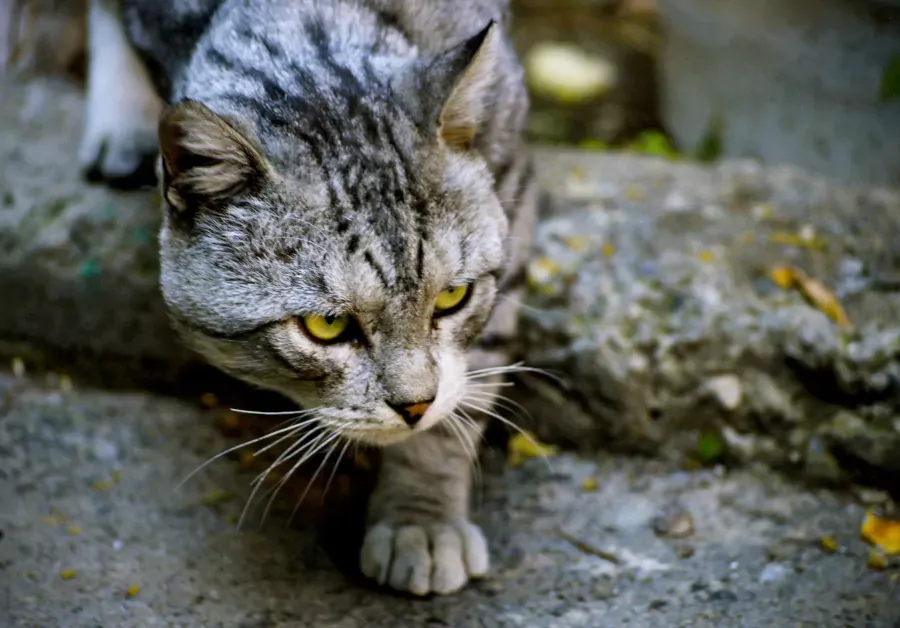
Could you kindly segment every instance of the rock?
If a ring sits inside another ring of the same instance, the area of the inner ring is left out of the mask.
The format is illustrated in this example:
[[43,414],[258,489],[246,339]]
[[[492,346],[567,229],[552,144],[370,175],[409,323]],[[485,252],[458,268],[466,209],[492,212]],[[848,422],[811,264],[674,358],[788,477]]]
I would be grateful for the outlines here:
[[[548,196],[533,258],[519,351],[528,364],[563,374],[567,385],[533,374],[523,374],[516,395],[535,419],[534,429],[544,440],[592,449],[639,452],[680,460],[695,456],[702,435],[719,435],[727,461],[757,462],[805,473],[810,440],[816,437],[842,479],[891,489],[900,467],[900,282],[900,195],[884,189],[846,189],[791,168],[765,168],[750,162],[729,162],[713,167],[616,154],[538,150],[538,172]],[[76,384],[91,376],[101,383],[201,384],[210,374],[180,346],[169,329],[156,284],[157,200],[154,193],[121,193],[83,184],[73,164],[80,134],[81,94],[69,84],[45,80],[22,82],[1,79],[0,120],[0,148],[5,161],[0,181],[0,359],[20,358],[23,373],[72,370]],[[767,275],[774,265],[796,266],[831,290],[846,310],[854,330],[842,329],[795,291],[778,288]]]
[[[694,453],[697,433],[719,433],[742,450],[735,458],[755,459],[803,473],[805,457],[811,437],[819,439],[840,476],[896,485],[900,437],[893,423],[900,408],[900,294],[892,278],[900,275],[900,257],[894,243],[900,240],[900,193],[883,189],[847,189],[792,168],[765,168],[750,162],[727,162],[713,168],[621,156],[552,151],[541,154],[539,170],[550,198],[539,228],[535,256],[556,271],[531,278],[520,351],[529,365],[565,374],[565,386],[532,373],[522,376],[517,399],[529,407],[544,440],[681,457]],[[768,276],[776,265],[801,268],[835,295],[856,327],[844,330],[797,291],[779,288]],[[812,244],[795,235],[811,226],[815,237]],[[589,243],[573,248],[568,244],[576,237]]]
[[[770,472],[736,471],[702,485],[683,485],[675,465],[611,455],[596,461],[565,453],[553,459],[554,469],[564,477],[576,477],[589,465],[603,480],[604,490],[590,493],[541,470],[544,461],[532,460],[500,472],[486,471],[476,519],[483,526],[492,551],[492,577],[453,595],[429,600],[412,600],[366,586],[354,571],[364,510],[334,508],[317,525],[298,516],[288,529],[291,507],[275,513],[260,531],[255,523],[265,503],[251,509],[249,524],[239,530],[234,529],[255,474],[238,472],[238,461],[219,460],[176,491],[184,477],[209,457],[239,442],[217,431],[213,409],[140,392],[115,393],[81,389],[65,393],[46,389],[27,378],[13,381],[13,397],[0,410],[0,504],[15,506],[0,509],[0,626],[165,626],[237,628],[251,626],[325,626],[386,628],[398,626],[511,627],[639,626],[646,628],[731,625],[732,619],[748,626],[845,625],[848,617],[864,617],[871,625],[889,626],[896,617],[894,573],[866,568],[868,547],[857,536],[865,511],[847,495],[824,491],[808,492]],[[670,541],[655,538],[644,516],[621,516],[633,503],[663,503],[675,493],[704,517],[702,532],[690,540],[697,552],[689,561],[677,558]],[[785,537],[814,539],[824,527],[847,544],[847,550],[826,556],[795,546],[789,565],[805,570],[779,580],[759,582],[763,548]],[[581,552],[551,532],[562,525],[577,538],[602,540],[624,558],[619,565]],[[74,445],[105,442],[119,453],[115,460],[87,455]],[[211,506],[201,500],[212,489],[231,491],[238,498]],[[120,468],[117,484],[100,493],[90,486]],[[727,608],[728,617],[711,621],[705,614]],[[552,492],[552,502],[541,507],[538,495]],[[69,570],[76,575],[64,581],[59,573]],[[77,537],[66,529],[77,525]]]
[[658,0],[659,17],[666,35],[658,56],[662,118],[684,151],[708,151],[711,146],[723,157],[755,157],[772,164],[794,164],[847,183],[900,184],[900,143],[883,140],[900,130],[900,109],[896,101],[900,81],[891,78],[900,59],[900,3],[895,0],[780,0],[776,2],[719,2],[715,0]]

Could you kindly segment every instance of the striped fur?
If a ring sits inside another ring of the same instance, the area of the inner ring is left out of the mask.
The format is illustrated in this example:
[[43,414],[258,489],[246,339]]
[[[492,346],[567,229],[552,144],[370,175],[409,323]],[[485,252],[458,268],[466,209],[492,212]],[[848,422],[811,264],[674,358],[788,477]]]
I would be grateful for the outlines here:
[[[517,293],[536,215],[532,166],[520,134],[528,107],[519,64],[504,33],[506,0],[180,0],[171,4],[150,0],[94,0],[93,11],[116,20],[131,43],[128,50],[108,43],[105,60],[91,65],[90,89],[116,83],[102,74],[126,65],[108,59],[141,59],[149,80],[130,96],[166,101],[159,123],[159,177],[165,203],[161,245],[161,288],[175,325],[187,342],[215,365],[247,381],[282,393],[314,411],[323,434],[385,446],[380,479],[370,507],[371,527],[360,556],[363,571],[380,582],[418,594],[452,592],[488,570],[488,556],[481,530],[468,522],[470,471],[496,377],[486,370],[476,386],[465,373],[506,364],[505,343],[516,333]],[[86,167],[114,179],[129,169],[115,157],[147,146],[139,141],[122,150],[125,128],[101,116],[104,100],[115,95],[93,93],[89,102]],[[348,342],[324,345],[303,333],[298,315],[352,315],[357,332]],[[470,285],[470,296],[458,313],[433,318],[436,296],[450,285]],[[434,399],[421,421],[410,428],[391,406]]]

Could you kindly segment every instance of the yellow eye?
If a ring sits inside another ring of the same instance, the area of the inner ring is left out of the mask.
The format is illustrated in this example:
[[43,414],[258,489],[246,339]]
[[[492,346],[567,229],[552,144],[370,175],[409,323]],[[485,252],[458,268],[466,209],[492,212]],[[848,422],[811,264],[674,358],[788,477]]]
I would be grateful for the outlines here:
[[465,299],[469,292],[469,286],[454,286],[446,289],[439,294],[435,302],[435,313],[439,315],[442,314],[448,314],[457,309],[463,304]]
[[308,333],[315,339],[324,342],[330,342],[339,338],[347,329],[350,323],[350,317],[345,315],[334,317],[330,316],[326,317],[312,314],[301,317],[302,323]]

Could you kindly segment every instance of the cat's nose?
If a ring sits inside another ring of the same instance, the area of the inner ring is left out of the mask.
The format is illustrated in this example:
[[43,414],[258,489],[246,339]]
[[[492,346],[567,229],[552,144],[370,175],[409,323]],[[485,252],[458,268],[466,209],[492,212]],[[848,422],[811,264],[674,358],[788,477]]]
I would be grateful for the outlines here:
[[411,428],[415,426],[433,403],[434,399],[411,403],[405,402],[396,404],[392,403],[388,404],[401,416],[406,424]]

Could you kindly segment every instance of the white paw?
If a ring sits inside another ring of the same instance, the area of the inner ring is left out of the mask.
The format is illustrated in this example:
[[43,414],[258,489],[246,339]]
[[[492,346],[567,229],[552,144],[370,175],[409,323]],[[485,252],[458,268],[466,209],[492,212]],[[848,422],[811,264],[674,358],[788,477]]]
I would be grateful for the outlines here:
[[489,557],[485,538],[479,527],[467,521],[428,524],[427,526],[409,525],[396,526],[382,522],[370,528],[367,532],[361,552],[361,565],[362,573],[382,585],[386,584],[397,590],[419,595],[451,593],[460,589],[471,579],[486,575],[489,568]]
[[79,164],[88,177],[94,180],[121,181],[136,177],[146,179],[152,175],[157,148],[157,121],[162,105],[156,95],[145,90],[137,93],[108,92],[101,95],[92,94],[88,99],[84,133],[79,152]]

